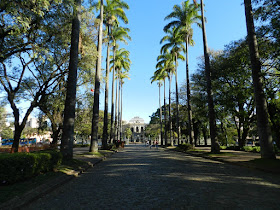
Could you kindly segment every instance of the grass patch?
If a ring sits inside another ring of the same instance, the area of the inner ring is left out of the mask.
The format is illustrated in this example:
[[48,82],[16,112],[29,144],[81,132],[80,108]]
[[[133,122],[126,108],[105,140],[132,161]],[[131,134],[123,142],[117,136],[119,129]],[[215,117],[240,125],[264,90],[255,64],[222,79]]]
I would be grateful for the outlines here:
[[236,156],[234,154],[227,152],[221,152],[217,154],[209,152],[205,153],[206,156],[213,157],[229,156]]

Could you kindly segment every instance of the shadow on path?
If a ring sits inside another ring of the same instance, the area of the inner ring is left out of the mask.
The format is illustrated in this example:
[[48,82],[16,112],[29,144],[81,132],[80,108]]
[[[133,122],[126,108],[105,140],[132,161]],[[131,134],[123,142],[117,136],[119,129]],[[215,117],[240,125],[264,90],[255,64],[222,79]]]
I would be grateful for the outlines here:
[[235,209],[280,209],[280,202],[278,198],[280,191],[280,176],[252,170],[236,166],[196,157],[189,156],[185,154],[171,152],[160,149],[146,147],[142,145],[128,145],[125,149],[114,155],[71,182],[31,204],[25,209],[189,209],[222,209],[226,208]]

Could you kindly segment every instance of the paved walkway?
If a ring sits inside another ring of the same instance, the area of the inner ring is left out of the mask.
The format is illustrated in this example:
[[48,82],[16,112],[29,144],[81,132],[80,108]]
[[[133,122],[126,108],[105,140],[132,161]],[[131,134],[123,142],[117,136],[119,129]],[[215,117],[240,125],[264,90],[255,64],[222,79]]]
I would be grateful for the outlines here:
[[82,175],[26,207],[25,209],[140,209],[280,209],[280,176],[202,158],[190,156],[186,154],[146,147],[139,145],[129,145],[123,150],[119,152],[92,168]]

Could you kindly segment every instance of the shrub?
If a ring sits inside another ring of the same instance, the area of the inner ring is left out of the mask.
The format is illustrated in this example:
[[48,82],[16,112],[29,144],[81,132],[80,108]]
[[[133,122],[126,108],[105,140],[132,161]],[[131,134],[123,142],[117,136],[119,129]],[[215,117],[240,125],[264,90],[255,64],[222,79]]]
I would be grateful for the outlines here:
[[222,150],[226,150],[227,148],[227,146],[220,146],[221,151]]
[[178,150],[185,151],[192,150],[193,149],[193,145],[192,145],[188,143],[183,143],[185,144],[178,145],[177,148]]
[[52,170],[57,166],[61,164],[62,156],[60,152],[54,151],[39,151],[41,152],[27,153],[0,154],[0,184],[9,184],[24,180],[39,174],[45,172]]
[[251,152],[259,153],[260,151],[260,146],[244,146],[243,149],[244,151]]

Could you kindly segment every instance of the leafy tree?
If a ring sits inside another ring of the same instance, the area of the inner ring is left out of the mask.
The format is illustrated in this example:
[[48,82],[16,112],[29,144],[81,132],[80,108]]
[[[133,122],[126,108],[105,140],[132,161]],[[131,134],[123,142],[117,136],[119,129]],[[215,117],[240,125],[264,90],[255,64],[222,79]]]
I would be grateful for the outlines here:
[[224,133],[224,125],[228,115],[232,116],[232,120],[237,130],[239,146],[242,149],[245,144],[250,128],[250,126],[255,119],[255,110],[253,90],[250,71],[249,52],[248,48],[244,40],[233,42],[231,45],[227,46],[223,53],[214,55],[211,62],[213,77],[212,75],[213,87],[215,90],[215,100],[217,117],[220,122],[220,132]]
[[[61,0],[56,0],[52,1],[44,0],[38,2],[31,0],[17,0],[13,1],[0,1],[0,13],[1,17],[0,23],[1,27],[0,34],[0,63],[6,62],[8,60],[17,55],[15,54],[39,50],[39,48],[43,48],[46,43],[50,41],[53,35],[59,33],[56,26],[56,21],[58,17],[63,17],[66,11],[67,3],[61,4]],[[52,31],[52,33],[48,32]]]
[[126,139],[130,139],[132,135],[132,132],[130,128],[126,128],[124,132],[124,133],[126,137]]
[[[52,48],[51,43],[53,39],[58,33],[56,24],[65,23],[67,19],[68,9],[69,4],[62,4],[58,1],[41,1],[37,5],[32,1],[28,1],[24,4],[20,1],[15,1],[11,2],[5,1],[1,11],[3,19],[0,19],[5,27],[1,30],[2,36],[2,44],[0,73],[0,81],[12,109],[15,120],[14,124],[15,128],[13,147],[13,151],[17,152],[19,144],[19,140],[21,133],[25,126],[28,117],[32,111],[47,95],[51,94],[59,79],[64,76],[65,72],[58,72],[57,69],[46,68],[42,70],[48,58],[48,53]],[[30,105],[24,113],[22,123],[19,122],[20,114],[18,104],[20,99],[24,99],[20,102],[30,101]],[[14,22],[8,20],[15,20]]]
[[7,115],[6,111],[4,107],[0,107],[0,136],[2,139],[6,139],[13,138],[13,132],[11,128],[7,124]]

